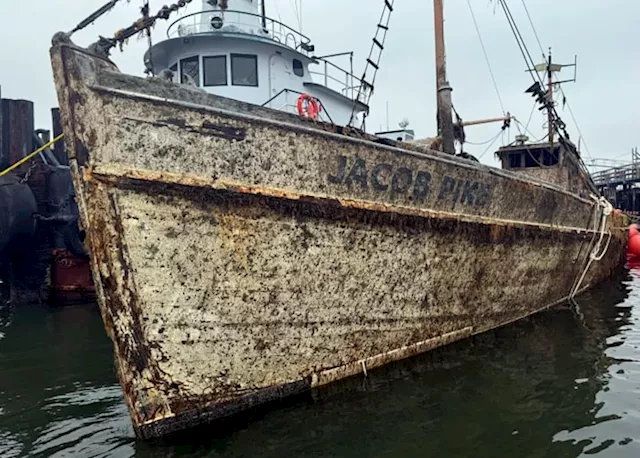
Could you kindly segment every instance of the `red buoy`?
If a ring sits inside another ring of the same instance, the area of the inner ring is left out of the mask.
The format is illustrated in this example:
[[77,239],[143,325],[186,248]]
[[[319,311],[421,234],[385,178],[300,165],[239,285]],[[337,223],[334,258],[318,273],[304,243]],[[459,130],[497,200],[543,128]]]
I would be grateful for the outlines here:
[[631,224],[628,229],[629,229],[629,238],[630,238],[639,233],[638,227],[637,224],[633,223],[635,224]]
[[628,253],[634,256],[640,256],[640,234],[636,230],[636,234],[635,234],[629,238],[628,245],[627,249]]

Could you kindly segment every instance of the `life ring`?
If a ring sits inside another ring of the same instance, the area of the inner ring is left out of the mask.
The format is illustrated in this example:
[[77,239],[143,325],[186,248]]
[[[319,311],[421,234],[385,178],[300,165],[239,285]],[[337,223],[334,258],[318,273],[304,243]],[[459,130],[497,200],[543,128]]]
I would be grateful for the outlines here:
[[300,116],[313,120],[317,120],[319,114],[321,110],[321,106],[319,104],[317,99],[313,97],[308,94],[302,94],[298,99],[297,105],[297,109]]

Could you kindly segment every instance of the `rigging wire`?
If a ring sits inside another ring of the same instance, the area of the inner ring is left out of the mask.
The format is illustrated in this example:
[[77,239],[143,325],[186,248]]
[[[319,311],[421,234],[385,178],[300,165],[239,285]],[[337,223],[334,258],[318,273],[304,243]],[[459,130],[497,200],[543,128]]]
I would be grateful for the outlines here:
[[525,0],[521,0],[530,24],[537,42],[543,58],[546,59],[546,55],[542,46],[538,35],[534,25]]
[[519,48],[527,66],[527,70],[534,82],[538,82],[544,86],[544,82],[538,73],[535,69],[535,64],[521,34],[517,25],[505,0],[498,0],[499,4],[501,5],[511,29],[517,42]]
[[[546,86],[541,76],[536,70],[536,66],[526,45],[517,25],[505,0],[497,0],[500,4],[510,25],[527,66],[533,80],[538,83],[543,87]],[[555,130],[561,140],[568,139],[568,135],[566,132],[566,126],[559,116],[553,104],[553,100],[552,102],[545,108],[550,111],[554,124],[557,128]],[[587,147],[588,154],[590,154]]]
[[490,141],[490,143],[486,148],[481,155],[477,157],[478,160],[482,158],[490,149],[498,138],[500,137],[503,132],[502,128]]
[[491,77],[503,114],[506,113],[495,76],[493,71],[491,65],[479,28],[472,6],[470,0],[467,0],[467,2],[473,21],[483,52]]
[[576,129],[579,135],[587,153],[590,159],[593,159],[592,154],[591,156],[590,150],[582,132],[575,116],[572,110],[565,93],[564,90],[560,84],[558,84],[559,89],[563,96],[565,102],[564,102],[568,109],[571,117],[576,127]]
[[289,0],[289,2],[296,15],[296,19],[298,27],[298,31],[299,29],[301,34],[302,32],[301,15],[300,10],[298,6],[298,0]]
[[529,127],[531,121],[537,104],[538,103],[534,102],[528,118],[525,129]]
[[[527,126],[523,125],[516,117],[515,121],[517,126],[521,126],[524,130],[527,133],[532,137],[534,142],[540,142],[547,138],[548,137],[548,133],[543,137],[539,139],[535,138],[536,136],[529,130]],[[518,127],[518,129],[521,134],[522,132]]]
[[[463,143],[475,146],[483,146],[495,141],[495,137],[496,136],[492,137],[486,141],[477,143],[476,142],[472,142],[465,140],[465,142]],[[501,132],[504,132],[502,129]]]

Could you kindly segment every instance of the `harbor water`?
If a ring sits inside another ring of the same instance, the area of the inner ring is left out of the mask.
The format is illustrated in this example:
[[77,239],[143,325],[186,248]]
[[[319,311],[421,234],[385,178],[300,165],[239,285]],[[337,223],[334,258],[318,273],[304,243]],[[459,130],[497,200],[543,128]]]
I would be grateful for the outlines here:
[[419,457],[434,456],[513,457],[575,457],[579,456],[640,457],[640,271],[630,270],[579,298],[579,307],[561,306],[506,327],[361,376],[285,402],[162,443],[137,442],[114,370],[112,346],[104,331],[99,310],[95,304],[53,308],[15,305],[0,308],[0,457]]

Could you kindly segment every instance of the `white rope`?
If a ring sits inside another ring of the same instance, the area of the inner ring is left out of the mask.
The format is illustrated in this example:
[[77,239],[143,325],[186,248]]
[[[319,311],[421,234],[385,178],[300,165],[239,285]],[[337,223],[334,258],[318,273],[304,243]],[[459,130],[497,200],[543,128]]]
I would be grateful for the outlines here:
[[[599,237],[598,240],[589,254],[589,260],[578,280],[574,285],[569,295],[569,299],[574,302],[574,298],[578,291],[590,267],[593,262],[602,260],[608,250],[612,236],[611,230],[605,231],[607,219],[609,215],[613,212],[613,207],[607,199],[603,197],[599,198],[593,195],[591,196],[602,209],[599,228],[594,228],[594,233],[599,233]],[[608,238],[603,250],[602,248],[602,243],[606,233]]]

